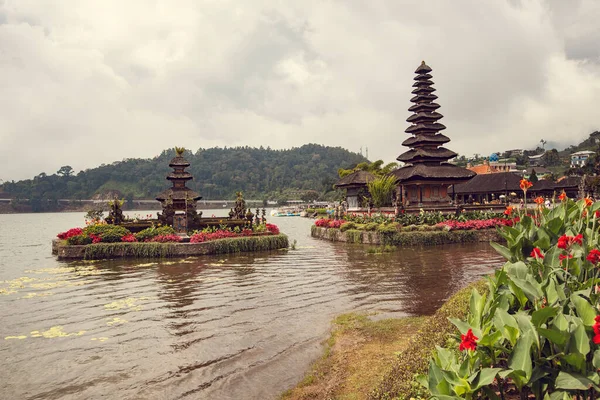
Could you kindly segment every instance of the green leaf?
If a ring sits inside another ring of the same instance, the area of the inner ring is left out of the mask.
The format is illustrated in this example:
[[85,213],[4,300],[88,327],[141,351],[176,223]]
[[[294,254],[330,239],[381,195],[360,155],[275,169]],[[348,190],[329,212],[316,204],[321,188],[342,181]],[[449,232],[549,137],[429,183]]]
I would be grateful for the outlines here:
[[548,319],[555,316],[558,312],[558,308],[548,306],[537,310],[532,313],[532,322],[535,327],[538,328],[543,324],[545,324]]
[[563,218],[557,217],[559,218],[554,218],[548,221],[546,225],[547,227],[553,234],[558,235],[563,225]]
[[494,242],[490,242],[490,244],[499,254],[505,258],[510,261],[514,260],[514,258],[510,250],[506,247]]
[[600,350],[596,350],[594,353],[592,361],[592,364],[596,369],[600,369]]
[[550,341],[554,344],[559,346],[565,344],[566,341],[568,337],[568,335],[565,331],[564,333],[553,329],[538,328],[538,333]]
[[579,370],[582,370],[584,366],[585,362],[585,358],[582,354],[574,352],[567,354],[564,357],[564,361],[565,361],[570,365],[574,367]]
[[572,396],[567,392],[563,391],[553,391],[549,396],[550,400],[572,400]]
[[497,330],[492,333],[487,334],[482,337],[479,341],[478,344],[479,344],[486,347],[494,347],[495,344],[503,337],[503,333],[501,331]]
[[581,354],[585,356],[590,352],[590,346],[589,339],[586,332],[585,328],[582,322],[575,323],[575,328],[572,332],[574,347],[571,351],[575,350]]
[[541,347],[540,345],[538,332],[532,323],[531,318],[529,315],[521,311],[520,311],[514,316],[523,334],[530,336],[536,344],[537,348],[540,349]]
[[479,372],[476,378],[473,383],[472,390],[474,391],[484,386],[490,385],[492,383],[498,372],[502,370],[501,368],[482,368]]
[[530,353],[533,340],[530,333],[525,333],[519,338],[508,363],[509,368],[516,372],[523,371],[525,379],[523,384],[527,382],[531,376],[532,370],[532,362]]
[[587,390],[593,386],[593,382],[584,376],[579,374],[562,371],[560,371],[556,379],[555,383],[557,389],[576,390]]
[[574,305],[578,315],[586,326],[593,326],[595,322],[596,313],[594,307],[585,299],[578,295],[572,295],[570,298]]
[[466,333],[471,327],[468,323],[457,318],[448,318],[448,319],[451,323],[457,327],[461,334],[466,334]]

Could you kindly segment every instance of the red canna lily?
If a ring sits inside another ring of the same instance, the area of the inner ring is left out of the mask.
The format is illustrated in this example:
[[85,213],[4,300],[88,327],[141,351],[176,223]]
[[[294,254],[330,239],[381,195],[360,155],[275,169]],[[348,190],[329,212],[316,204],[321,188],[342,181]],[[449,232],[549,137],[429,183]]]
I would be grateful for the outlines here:
[[587,198],[584,198],[585,203],[585,207],[591,207],[589,206],[593,205],[593,200],[589,198],[585,197]]
[[568,199],[568,198],[565,192],[563,191],[558,197],[558,198],[560,201],[564,201]]
[[537,247],[533,249],[530,255],[531,257],[535,257],[537,259],[543,259],[544,257],[544,256],[541,251],[542,250]]
[[469,350],[476,350],[478,337],[477,337],[473,334],[472,329],[469,329],[466,335],[461,335],[461,342],[459,348],[460,351]]
[[573,257],[573,255],[571,254],[560,254],[559,257],[559,259],[562,266],[562,261],[566,259],[572,259]]
[[592,249],[587,256],[586,259],[592,263],[596,265],[597,264],[600,262],[600,250],[596,249]]
[[539,205],[543,205],[544,203],[544,198],[540,196],[539,196],[534,199],[534,202]]
[[513,207],[511,206],[507,206],[506,210],[504,211],[504,215],[507,215],[508,216],[512,215],[513,209]]
[[520,182],[520,188],[524,191],[526,191],[534,185],[529,181],[526,179],[522,179]]

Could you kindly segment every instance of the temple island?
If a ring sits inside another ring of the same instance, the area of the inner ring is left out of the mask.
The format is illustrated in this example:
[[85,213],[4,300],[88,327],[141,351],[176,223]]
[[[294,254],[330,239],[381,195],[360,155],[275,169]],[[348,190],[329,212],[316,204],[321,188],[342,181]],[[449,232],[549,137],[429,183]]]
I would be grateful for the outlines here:
[[202,212],[197,211],[197,201],[203,197],[185,184],[194,178],[186,169],[191,165],[184,157],[185,148],[175,147],[176,156],[168,164],[174,170],[165,177],[171,183],[171,187],[161,192],[155,199],[161,203],[162,212],[157,213],[157,218],[149,218],[141,220],[132,220],[125,217],[122,211],[123,200],[115,199],[109,203],[110,210],[106,219],[99,216],[88,216],[85,228],[76,227],[59,234],[52,244],[52,252],[60,259],[99,259],[123,257],[170,257],[191,256],[211,254],[274,250],[288,247],[288,237],[280,233],[278,227],[266,222],[266,209],[256,209],[255,213],[247,207],[242,193],[238,191],[234,209],[230,210],[228,217],[203,217]]

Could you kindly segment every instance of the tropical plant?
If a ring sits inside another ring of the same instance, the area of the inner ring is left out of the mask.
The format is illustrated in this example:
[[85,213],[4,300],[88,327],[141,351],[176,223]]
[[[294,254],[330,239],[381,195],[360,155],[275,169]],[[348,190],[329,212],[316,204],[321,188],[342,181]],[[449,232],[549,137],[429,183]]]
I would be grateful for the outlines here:
[[532,394],[539,399],[565,399],[587,397],[593,399],[600,390],[600,317],[597,313],[600,297],[599,202],[594,204],[588,198],[575,202],[563,196],[560,204],[551,210],[541,207],[531,215],[522,215],[518,224],[500,229],[507,245],[491,244],[508,261],[488,282],[489,293],[472,292],[467,320],[451,319],[460,332],[459,347],[438,348],[429,366],[429,374],[420,378],[420,382],[429,389],[433,396],[440,399],[450,398],[503,397],[510,390],[518,392],[522,399]]
[[388,175],[389,176],[385,176],[379,177],[367,183],[367,186],[375,207],[379,208],[380,207],[387,206],[391,205],[392,195],[396,187],[396,177]]

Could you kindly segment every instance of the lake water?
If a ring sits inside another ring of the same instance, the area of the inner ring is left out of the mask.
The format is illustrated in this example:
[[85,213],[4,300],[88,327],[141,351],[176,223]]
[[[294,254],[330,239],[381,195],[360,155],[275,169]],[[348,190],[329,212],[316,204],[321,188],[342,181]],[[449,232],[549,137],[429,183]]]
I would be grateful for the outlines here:
[[[489,273],[503,261],[487,244],[451,245],[401,250],[381,255],[366,254],[368,247],[318,241],[310,237],[311,220],[296,217],[270,218],[292,241],[297,240],[297,249],[254,254],[209,256],[171,260],[116,260],[96,262],[60,262],[51,255],[51,239],[59,232],[83,224],[83,213],[0,215],[0,399],[272,399],[301,380],[308,367],[322,352],[322,341],[328,337],[331,321],[337,314],[354,311],[376,313],[378,317],[395,317],[433,313],[452,293],[469,282]],[[225,215],[223,210],[205,211],[204,215]]]

